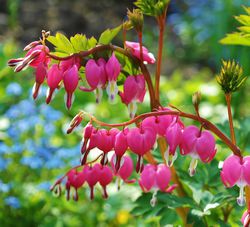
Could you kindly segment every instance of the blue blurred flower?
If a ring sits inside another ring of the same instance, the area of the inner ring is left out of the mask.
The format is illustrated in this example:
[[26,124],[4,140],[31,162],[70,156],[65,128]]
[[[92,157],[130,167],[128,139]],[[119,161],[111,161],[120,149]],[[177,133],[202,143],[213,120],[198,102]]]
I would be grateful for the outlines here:
[[11,150],[10,147],[5,144],[1,142],[0,145],[0,154],[5,154],[9,152]]
[[8,192],[10,190],[11,186],[10,184],[3,183],[0,179],[0,191],[4,193]]
[[41,159],[42,158],[40,158],[36,156],[30,156],[26,157],[22,157],[20,161],[22,163],[20,164],[26,165],[33,169],[37,169],[42,167],[44,163]]
[[50,191],[51,183],[47,181],[45,182],[43,182],[37,185],[37,187],[39,190]]
[[41,104],[39,108],[42,115],[47,121],[53,121],[53,122],[60,119],[62,117],[62,113],[59,111],[55,110],[51,107],[45,104]]
[[17,209],[18,208],[20,207],[20,202],[18,198],[13,196],[8,196],[10,197],[5,198],[5,200],[4,200],[6,204],[7,205]]
[[17,96],[21,95],[22,91],[22,88],[18,83],[14,82],[12,83],[11,83],[7,86],[6,91],[7,94],[10,95]]

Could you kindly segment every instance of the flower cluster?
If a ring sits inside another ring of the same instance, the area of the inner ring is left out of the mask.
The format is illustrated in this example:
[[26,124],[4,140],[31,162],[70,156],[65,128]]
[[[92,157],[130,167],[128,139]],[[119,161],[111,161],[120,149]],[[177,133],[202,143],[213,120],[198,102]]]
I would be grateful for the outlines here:
[[[108,59],[101,58],[97,59],[93,58],[89,59],[83,63],[81,56],[77,55],[73,55],[56,63],[52,60],[55,56],[51,55],[49,48],[42,41],[34,41],[25,47],[23,51],[28,51],[24,58],[13,59],[9,60],[8,65],[14,68],[15,73],[25,69],[29,66],[35,69],[35,83],[33,89],[33,98],[36,99],[39,93],[40,88],[43,83],[47,81],[48,88],[47,92],[46,103],[49,104],[53,98],[53,93],[63,85],[66,93],[65,101],[67,109],[71,108],[74,98],[74,93],[78,86],[80,90],[88,92],[94,91],[96,98],[96,102],[100,103],[103,93],[103,89],[106,89],[110,103],[113,102],[118,92],[123,103],[128,106],[129,114],[132,119],[134,117],[137,109],[137,102],[143,102],[146,91],[146,87],[145,80],[143,75],[130,75],[126,77],[123,92],[118,89],[117,83],[118,77],[121,73],[122,67],[117,58],[114,51]],[[131,42],[126,41],[126,46],[131,54],[140,59],[140,52],[139,43]],[[143,62],[153,64],[155,61],[154,56],[143,46]],[[86,81],[89,87],[79,86],[79,82],[82,81],[80,69],[83,65],[85,68],[85,75]]]
[[[177,185],[169,186],[171,175],[170,167],[177,157],[177,149],[179,148],[181,155],[190,155],[192,159],[189,170],[191,176],[194,175],[198,159],[205,163],[210,162],[216,154],[215,141],[214,137],[209,131],[193,126],[185,127],[179,117],[166,114],[167,115],[152,116],[146,117],[135,127],[125,127],[121,130],[114,127],[109,129],[95,127],[92,122],[87,123],[83,131],[83,138],[81,150],[81,160],[82,172],[77,172],[74,168],[66,174],[68,178],[66,185],[67,194],[69,199],[69,194],[70,186],[75,187],[75,192],[74,199],[78,199],[77,191],[86,181],[91,189],[91,200],[93,197],[93,188],[98,182],[104,189],[103,198],[107,197],[106,187],[112,180],[114,175],[115,176],[127,183],[132,183],[136,180],[128,180],[133,171],[133,163],[131,158],[125,154],[129,151],[137,156],[137,161],[135,169],[140,176],[138,181],[141,188],[144,192],[149,192],[152,188],[154,192],[150,205],[154,206],[156,199],[156,194],[158,190],[169,193],[173,191]],[[168,147],[164,155],[166,164],[147,164],[144,168],[143,158],[146,154],[153,151],[158,138],[164,139]],[[74,128],[80,124],[84,117],[84,113],[80,112],[72,121],[68,133],[72,132]],[[89,161],[89,154],[100,154],[95,161]],[[165,111],[167,113],[172,111],[168,108],[163,108],[157,112]],[[114,154],[111,160],[107,158],[112,151]],[[89,163],[95,162],[101,157],[100,163],[90,164]],[[59,186],[60,180],[55,183]]]

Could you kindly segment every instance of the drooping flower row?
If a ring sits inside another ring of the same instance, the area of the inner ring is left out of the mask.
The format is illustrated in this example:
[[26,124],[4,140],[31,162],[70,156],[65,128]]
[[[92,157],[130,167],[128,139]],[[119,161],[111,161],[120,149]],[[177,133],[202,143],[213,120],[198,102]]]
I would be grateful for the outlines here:
[[[69,171],[66,175],[67,179],[65,184],[66,194],[67,201],[72,197],[76,202],[78,199],[78,190],[86,184],[90,189],[90,200],[94,199],[94,188],[99,184],[103,189],[103,198],[108,198],[107,187],[113,180],[115,176],[118,180],[119,183],[121,179],[125,183],[131,184],[136,182],[136,179],[128,179],[131,177],[133,170],[133,162],[131,158],[127,155],[123,156],[123,161],[118,171],[115,166],[115,155],[113,155],[110,161],[110,165],[102,165],[98,163],[93,164],[87,164],[83,165],[81,172],[74,168]],[[163,164],[157,165],[152,165],[148,164],[142,172],[138,181],[143,191],[147,192],[152,189],[155,193],[159,190],[166,193],[171,193],[175,189],[176,185],[169,186],[171,176],[171,172],[168,166]],[[61,194],[61,179],[51,188]],[[153,194],[152,203],[155,202],[156,198]],[[120,187],[118,184],[118,189]]]
[[[118,91],[117,80],[122,68],[118,60],[113,52],[109,59],[100,58],[98,59],[89,59],[85,65],[82,64],[82,58],[78,55],[74,55],[57,62],[59,63],[54,63],[53,58],[48,47],[43,45],[38,40],[27,45],[23,50],[28,51],[24,58],[12,59],[8,62],[9,66],[14,67],[14,72],[19,72],[25,69],[29,66],[35,69],[35,82],[33,90],[33,98],[36,99],[38,95],[40,87],[46,80],[49,88],[47,93],[46,104],[50,103],[53,97],[55,90],[60,89],[61,85],[64,86],[66,93],[66,99],[65,99],[67,108],[70,109],[73,101],[73,95],[79,84],[80,77],[79,70],[81,66],[85,66],[85,70],[86,80],[89,87],[80,86],[79,88],[83,91],[89,92],[93,91],[96,96],[96,101],[98,104],[101,100],[104,88],[106,89],[109,99],[112,103],[118,93],[120,95],[122,102],[128,106],[130,116],[134,117],[137,107],[137,102],[143,102],[146,91],[146,86],[144,76],[140,74],[138,75],[128,75],[125,81],[123,91]],[[126,47],[136,58],[140,58],[140,49],[138,43],[130,42],[126,41]],[[146,63],[153,64],[155,60],[152,54],[143,46],[143,61]]]

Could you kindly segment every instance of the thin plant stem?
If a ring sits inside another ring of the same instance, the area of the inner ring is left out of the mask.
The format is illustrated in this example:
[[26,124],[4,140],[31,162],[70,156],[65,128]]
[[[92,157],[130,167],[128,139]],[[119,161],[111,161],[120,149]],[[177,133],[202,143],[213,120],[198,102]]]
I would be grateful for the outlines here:
[[233,120],[231,108],[231,100],[232,96],[231,93],[229,93],[225,94],[225,95],[227,106],[228,117],[230,130],[231,139],[234,145],[235,143],[236,145],[236,141],[234,129]]

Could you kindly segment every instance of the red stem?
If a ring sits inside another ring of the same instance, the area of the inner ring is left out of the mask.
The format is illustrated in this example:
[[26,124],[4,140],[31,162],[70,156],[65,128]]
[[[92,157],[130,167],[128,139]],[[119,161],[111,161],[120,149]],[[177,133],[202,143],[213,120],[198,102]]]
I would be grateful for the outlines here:
[[134,123],[142,119],[152,116],[171,115],[179,116],[182,117],[192,119],[199,122],[203,125],[203,127],[211,131],[216,135],[231,149],[234,154],[242,158],[242,155],[240,149],[234,144],[232,142],[227,136],[212,123],[209,121],[203,118],[196,115],[183,112],[176,111],[172,111],[166,110],[168,111],[150,112],[139,115],[136,117],[128,121],[122,123],[112,124],[108,124],[104,122],[100,121],[93,117],[92,116],[92,120],[98,124],[98,125],[106,127],[124,127]]

